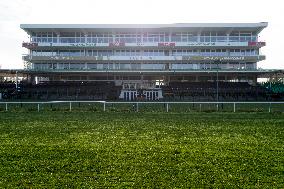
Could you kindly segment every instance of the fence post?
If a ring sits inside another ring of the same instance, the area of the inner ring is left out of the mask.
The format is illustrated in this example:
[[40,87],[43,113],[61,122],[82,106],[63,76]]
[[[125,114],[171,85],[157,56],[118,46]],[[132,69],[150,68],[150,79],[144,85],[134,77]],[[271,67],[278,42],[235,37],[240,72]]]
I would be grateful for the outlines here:
[[72,109],[72,102],[69,102],[69,111],[73,110]]
[[5,110],[8,111],[8,103],[6,103],[6,105]]
[[166,103],[166,112],[168,112],[169,108],[168,103]]
[[216,108],[218,112],[219,109],[219,103],[217,101]]
[[106,104],[107,103],[103,102],[103,111],[106,111]]
[[236,103],[233,104],[234,110],[234,114],[236,111]]
[[38,102],[38,113],[40,110],[40,104]]
[[271,113],[271,102],[269,105],[269,111],[267,112]]
[[140,111],[139,110],[138,105],[139,103],[137,101],[136,108],[136,112]]
[[199,110],[201,112],[202,103],[201,105],[200,103]]

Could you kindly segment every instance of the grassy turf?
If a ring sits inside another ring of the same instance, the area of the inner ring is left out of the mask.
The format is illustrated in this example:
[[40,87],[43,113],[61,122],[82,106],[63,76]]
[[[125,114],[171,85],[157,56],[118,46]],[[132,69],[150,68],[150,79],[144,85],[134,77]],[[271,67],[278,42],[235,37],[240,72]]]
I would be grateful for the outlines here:
[[284,113],[250,113],[188,113],[184,114],[176,113],[128,113],[76,112],[20,112],[16,113],[2,112],[0,116],[0,187],[65,188],[125,188],[129,187],[140,188],[198,188],[202,187],[225,188],[284,188]]

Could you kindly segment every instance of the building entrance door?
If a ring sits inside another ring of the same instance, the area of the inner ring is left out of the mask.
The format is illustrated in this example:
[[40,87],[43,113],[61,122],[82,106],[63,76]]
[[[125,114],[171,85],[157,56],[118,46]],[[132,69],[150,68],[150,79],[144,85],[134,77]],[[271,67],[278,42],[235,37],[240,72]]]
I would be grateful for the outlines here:
[[124,100],[127,101],[132,101],[136,100],[137,96],[137,91],[124,91]]

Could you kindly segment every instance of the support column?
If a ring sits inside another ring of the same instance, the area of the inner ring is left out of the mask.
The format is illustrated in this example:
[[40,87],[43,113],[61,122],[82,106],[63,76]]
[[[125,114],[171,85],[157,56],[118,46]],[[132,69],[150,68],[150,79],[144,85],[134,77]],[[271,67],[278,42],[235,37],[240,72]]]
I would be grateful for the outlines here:
[[200,39],[201,33],[200,31],[197,35],[197,42],[200,42]]
[[196,80],[194,81],[198,82],[199,81],[198,76],[197,74],[196,76]]
[[229,43],[229,38],[230,34],[228,32],[226,35],[226,42]]
[[16,71],[16,90],[18,90],[18,71]]

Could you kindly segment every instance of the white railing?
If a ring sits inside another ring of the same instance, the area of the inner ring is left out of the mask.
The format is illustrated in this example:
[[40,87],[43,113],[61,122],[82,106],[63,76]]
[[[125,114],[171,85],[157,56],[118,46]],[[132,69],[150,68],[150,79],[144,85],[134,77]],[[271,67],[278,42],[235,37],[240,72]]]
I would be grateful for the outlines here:
[[[163,111],[168,112],[173,111],[174,107],[180,109],[180,113],[184,110],[188,111],[195,111],[199,112],[206,111],[218,111],[237,112],[248,111],[269,112],[269,113],[277,111],[278,112],[284,112],[284,101],[278,102],[181,102],[170,102],[142,101],[113,101],[115,102],[107,101],[52,101],[30,102],[0,102],[0,108],[3,107],[2,110],[7,111],[15,109],[15,106],[20,109],[29,108],[28,110],[39,111],[37,112],[43,111],[48,109],[48,105],[52,107],[54,105],[58,105],[66,111],[72,111],[74,106],[76,106],[75,110],[82,109],[85,107],[91,107],[95,104],[101,106],[96,110],[105,111],[112,110],[120,105],[124,105],[128,106],[128,110],[139,112],[141,108],[145,108],[145,105],[155,105],[150,107],[150,109],[155,110],[156,107],[162,105],[159,111]],[[227,106],[225,110],[223,106]],[[147,112],[149,110],[148,106]]]
[[263,56],[262,54],[252,53],[203,53],[204,52],[197,53],[199,52],[193,53],[174,53],[170,55],[154,54],[147,55],[140,53],[142,54],[123,55],[110,53],[108,54],[96,54],[92,55],[84,54],[68,54],[52,53],[48,53],[41,52],[37,53],[27,54],[22,54],[22,57],[96,57],[94,58],[102,57],[106,57],[109,59],[121,59],[125,60],[134,59],[145,59],[154,58],[163,60],[164,59],[173,59],[172,57],[177,58],[175,57],[188,56],[202,56],[200,57],[207,56],[216,56],[220,57],[227,56],[229,57],[234,56]]
[[118,42],[125,43],[135,43],[156,42],[245,42],[250,41],[257,42],[258,39],[257,36],[183,36],[185,37],[179,36],[171,36],[171,41],[169,37],[166,38],[164,37],[159,38],[159,36],[153,37],[122,37],[124,38],[119,37],[115,37],[111,36],[112,37],[32,37],[32,41],[30,42],[47,43],[110,43],[118,41]]

